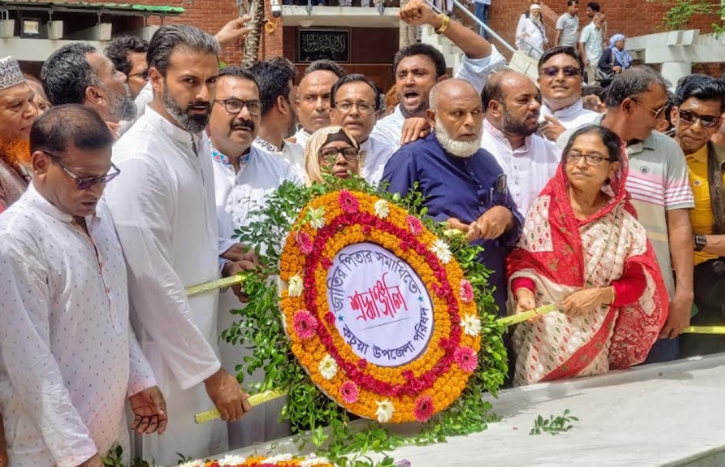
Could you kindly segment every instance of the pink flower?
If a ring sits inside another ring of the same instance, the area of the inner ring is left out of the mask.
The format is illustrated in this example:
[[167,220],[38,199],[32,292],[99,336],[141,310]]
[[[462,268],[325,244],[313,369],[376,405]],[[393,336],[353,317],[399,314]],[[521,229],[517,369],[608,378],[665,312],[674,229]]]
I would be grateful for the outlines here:
[[474,299],[472,284],[471,286],[470,282],[464,279],[460,284],[460,292],[461,300],[465,303],[471,303]]
[[353,381],[347,381],[341,385],[340,390],[340,394],[344,402],[348,404],[353,404],[358,401],[359,393],[358,387]]
[[360,369],[363,369],[367,367],[367,363],[368,363],[366,359],[361,359],[359,360],[358,360],[357,364]]
[[327,312],[325,315],[325,320],[329,325],[333,325],[334,324],[336,319],[334,314],[330,312]]
[[297,243],[300,251],[305,255],[307,255],[311,253],[313,249],[313,245],[310,236],[305,232],[298,232],[295,237]]
[[456,349],[454,353],[454,359],[460,368],[467,373],[471,373],[477,368],[478,362],[477,356],[473,349],[469,347],[464,346]]
[[421,233],[422,229],[422,225],[419,219],[410,215],[406,217],[408,229],[412,234],[417,236]]
[[434,412],[434,406],[432,397],[428,395],[423,395],[416,400],[414,411],[414,415],[417,421],[422,422],[426,422],[430,419]]
[[298,310],[293,317],[295,333],[303,340],[308,340],[316,335],[318,324],[317,319],[312,314],[305,310]]
[[359,205],[358,201],[349,191],[345,190],[341,190],[339,193],[339,200],[340,206],[343,212],[347,214],[353,214],[359,211]]

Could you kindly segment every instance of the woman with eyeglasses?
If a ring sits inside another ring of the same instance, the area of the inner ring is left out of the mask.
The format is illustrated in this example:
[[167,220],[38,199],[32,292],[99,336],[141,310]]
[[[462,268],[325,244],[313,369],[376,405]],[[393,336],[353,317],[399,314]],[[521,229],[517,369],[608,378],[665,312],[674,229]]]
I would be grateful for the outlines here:
[[654,252],[630,202],[625,186],[628,170],[627,154],[619,137],[608,129],[597,126],[586,126],[575,132],[564,150],[560,169],[534,203],[528,214],[521,240],[507,260],[510,284],[509,312],[519,313],[552,304],[558,309],[518,325],[513,334],[513,346],[516,358],[514,385],[527,385],[545,381],[601,374],[613,369],[626,368],[642,362],[657,339],[668,309],[668,296]]
[[360,168],[363,162],[360,158],[359,147],[355,140],[346,130],[339,126],[329,126],[316,131],[309,139],[306,146],[305,157],[306,182],[309,187],[315,183],[324,183],[323,175],[330,175],[340,178],[347,178],[353,175],[360,175]]
[[617,34],[611,37],[608,48],[604,49],[598,63],[598,69],[596,75],[597,80],[603,88],[608,86],[612,81],[616,75],[631,67],[633,59],[629,53],[624,49],[626,38],[621,34]]

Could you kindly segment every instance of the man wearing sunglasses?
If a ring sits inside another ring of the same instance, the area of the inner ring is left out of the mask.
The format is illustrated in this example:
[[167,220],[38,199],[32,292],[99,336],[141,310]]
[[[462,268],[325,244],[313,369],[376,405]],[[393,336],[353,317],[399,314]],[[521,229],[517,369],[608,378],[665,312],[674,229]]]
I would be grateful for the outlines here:
[[[672,116],[675,127],[675,138],[685,154],[689,173],[690,186],[694,195],[695,207],[690,213],[694,237],[694,289],[694,314],[691,321],[694,326],[720,325],[725,323],[725,199],[723,189],[723,168],[725,164],[725,149],[709,141],[719,130],[725,110],[725,86],[721,81],[706,75],[694,74],[686,77],[678,83]],[[681,337],[681,357],[708,354],[725,351],[725,339],[721,336],[691,335],[685,334]]]
[[101,199],[104,189],[120,172],[111,162],[112,134],[96,111],[80,105],[64,105],[51,108],[35,122],[29,135],[34,175],[32,184],[22,198],[0,217],[0,256],[7,265],[0,272],[0,292],[4,306],[0,321],[0,344],[4,356],[0,380],[0,401],[3,407],[11,465],[102,467],[101,459],[116,443],[128,453],[129,441],[125,413],[127,399],[134,413],[133,429],[139,434],[164,433],[167,419],[165,403],[152,372],[130,325],[126,262],[109,209]]
[[[687,166],[683,152],[675,141],[655,130],[664,118],[664,112],[668,104],[667,83],[658,72],[648,67],[633,67],[617,75],[609,87],[605,99],[608,111],[594,120],[594,124],[602,125],[617,134],[627,146],[630,167],[626,187],[630,194],[640,222],[647,230],[648,237],[654,248],[670,300],[668,318],[658,341],[650,352],[647,363],[670,361],[679,357],[679,336],[689,324],[693,294],[693,236],[689,213],[695,204],[689,184]],[[558,147],[564,148],[573,131],[566,131],[557,142]]]

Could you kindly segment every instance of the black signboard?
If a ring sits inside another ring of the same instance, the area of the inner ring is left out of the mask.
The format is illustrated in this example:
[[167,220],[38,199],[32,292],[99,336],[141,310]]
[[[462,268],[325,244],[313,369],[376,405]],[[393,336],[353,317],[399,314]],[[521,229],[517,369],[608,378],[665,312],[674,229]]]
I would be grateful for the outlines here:
[[340,63],[349,63],[351,54],[350,33],[349,29],[306,29],[298,28],[297,49],[297,59],[298,63],[309,63],[321,59],[328,59]]

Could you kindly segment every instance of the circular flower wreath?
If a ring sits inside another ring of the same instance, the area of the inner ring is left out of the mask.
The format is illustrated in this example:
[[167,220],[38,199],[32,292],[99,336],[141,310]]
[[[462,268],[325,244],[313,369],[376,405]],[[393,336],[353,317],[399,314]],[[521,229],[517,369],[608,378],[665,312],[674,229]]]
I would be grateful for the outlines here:
[[[347,410],[360,416],[386,422],[426,421],[449,406],[461,395],[471,374],[476,370],[481,342],[481,324],[474,300],[473,290],[453,256],[447,244],[432,233],[416,218],[401,208],[382,199],[364,193],[341,190],[314,199],[301,212],[285,243],[280,262],[280,278],[286,286],[281,287],[281,306],[287,333],[292,342],[292,351],[317,386]],[[380,367],[358,357],[336,329],[334,316],[329,309],[327,294],[327,274],[337,253],[347,246],[364,242],[374,243],[392,252],[407,263],[419,275],[433,302],[433,333],[427,349],[417,359],[398,367]]]
[[224,458],[219,460],[193,461],[182,464],[178,467],[333,467],[329,460],[321,457],[298,457],[285,454],[272,457],[256,456],[248,457],[229,455]]

